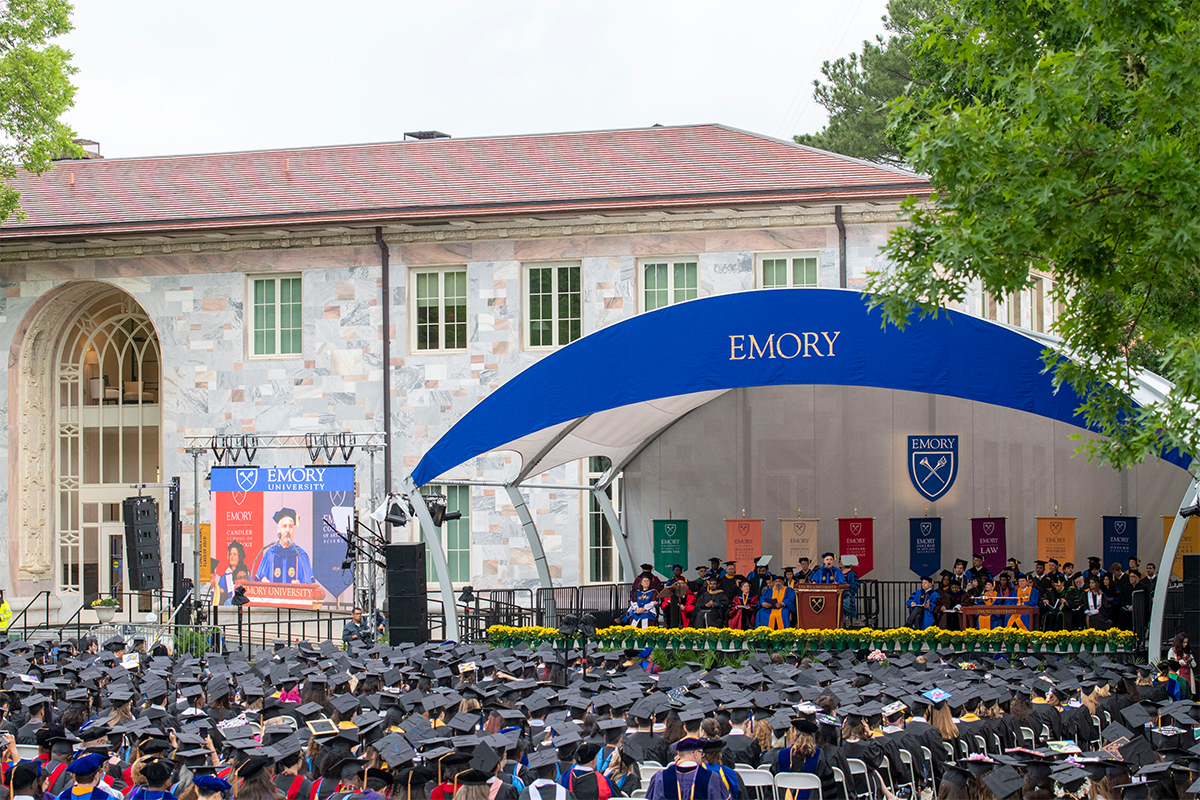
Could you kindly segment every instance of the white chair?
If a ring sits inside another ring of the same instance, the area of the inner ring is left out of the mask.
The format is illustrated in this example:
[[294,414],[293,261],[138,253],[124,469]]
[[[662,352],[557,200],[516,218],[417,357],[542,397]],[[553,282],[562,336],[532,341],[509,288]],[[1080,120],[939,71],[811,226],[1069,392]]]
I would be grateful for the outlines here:
[[646,796],[646,789],[637,789],[632,792],[630,796],[632,800],[643,800]]
[[[777,798],[789,790],[816,790],[818,800],[823,800],[823,791],[820,779],[817,775],[806,773],[781,773],[775,776],[775,786]],[[814,796],[810,794],[810,799]]]
[[955,749],[952,743],[943,740],[943,746],[949,761],[955,761],[958,757],[956,754]]
[[[851,796],[865,800],[869,800],[872,796],[870,778],[865,762],[860,759],[847,758],[847,762],[850,768],[851,774],[851,781],[848,787]],[[865,791],[858,791],[857,788],[859,784],[859,776],[861,776],[862,785],[865,787]]]
[[1004,750],[999,734],[993,733],[992,736],[993,748],[992,752],[999,754],[1003,754]]
[[883,782],[890,791],[894,792],[895,789],[892,778],[890,761],[887,756],[881,756],[881,765],[879,773]]
[[654,775],[663,770],[663,767],[654,767],[643,764],[640,767],[640,775],[641,785],[648,788],[650,781]]
[[1020,727],[1020,733],[1024,742],[1024,746],[1030,749],[1036,749],[1036,742],[1032,729],[1027,727]]
[[1047,725],[1043,724],[1040,736],[1040,741],[1044,743],[1045,742],[1050,740],[1051,736],[1051,732]]
[[19,757],[23,760],[28,760],[32,761],[37,759],[40,753],[40,748],[36,745],[17,744],[15,746]]
[[1100,751],[1100,734],[1102,727],[1099,718],[1095,715],[1091,715],[1091,719],[1093,723],[1095,732],[1095,736],[1092,742],[1092,747],[1093,751]]
[[988,752],[986,743],[984,737],[976,733],[973,737],[977,753],[981,754],[985,754]]
[[899,753],[901,761],[907,768],[910,778],[909,785],[911,789],[910,797],[915,799],[920,797],[916,787],[914,761],[912,753],[906,749],[900,749]]
[[644,767],[653,767],[659,769],[665,768],[665,765],[651,759],[647,759],[639,763]]
[[755,797],[761,800],[778,800],[775,790],[774,777],[769,770],[757,769],[734,769],[743,790],[743,797]]
[[935,798],[937,795],[937,783],[932,754],[928,747],[920,746],[921,752],[926,771],[929,777],[930,782]]
[[734,767],[735,771],[746,770],[755,770],[760,768],[753,765],[745,763],[735,763]]
[[842,786],[842,795],[846,797],[851,797],[851,792],[850,787],[847,785],[844,773],[837,766],[831,767],[836,781]]

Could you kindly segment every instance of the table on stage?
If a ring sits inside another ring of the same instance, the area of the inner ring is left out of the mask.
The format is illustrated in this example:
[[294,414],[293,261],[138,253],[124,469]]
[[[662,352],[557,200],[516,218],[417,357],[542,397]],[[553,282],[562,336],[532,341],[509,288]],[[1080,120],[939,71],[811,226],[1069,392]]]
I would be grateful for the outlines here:
[[794,588],[797,598],[797,627],[801,629],[835,629],[842,628],[843,594],[849,587],[844,584],[809,584]]
[[[997,616],[1006,617],[1014,615],[1031,616],[1030,630],[1038,630],[1039,607],[1033,606],[1027,606],[997,603],[992,605],[961,605],[961,613],[968,628],[978,628],[977,619],[981,616]],[[975,624],[970,624],[972,616],[976,618]],[[947,614],[955,613],[947,610]]]

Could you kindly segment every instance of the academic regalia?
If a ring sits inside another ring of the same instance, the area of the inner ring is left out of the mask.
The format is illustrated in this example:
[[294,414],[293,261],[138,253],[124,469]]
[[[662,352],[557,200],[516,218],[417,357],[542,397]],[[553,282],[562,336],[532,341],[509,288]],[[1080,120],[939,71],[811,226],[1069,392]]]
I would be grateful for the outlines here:
[[789,587],[783,587],[777,588],[771,587],[763,592],[759,599],[759,609],[756,616],[756,626],[761,627],[768,627],[774,630],[778,630],[791,627],[793,611],[796,607],[796,595],[794,590]]
[[[839,787],[826,752],[821,748],[817,748],[814,754],[797,763],[793,761],[791,748],[781,748],[769,767],[773,774],[788,773],[804,773],[816,775],[822,782],[822,795],[829,798],[838,797]],[[792,800],[810,800],[813,796],[810,790],[797,790]]]
[[627,611],[626,615],[630,625],[645,628],[657,623],[657,613],[656,590],[638,590]]
[[[693,615],[693,627],[726,627],[728,622],[728,613],[731,601],[728,595],[719,590],[713,594],[706,591],[697,598],[695,611]],[[713,603],[712,607],[706,607],[709,602]]]
[[279,791],[283,793],[287,800],[309,800],[312,793],[313,783],[302,775],[293,775],[286,773],[280,773],[273,777],[272,782]]
[[810,583],[823,584],[841,584],[845,583],[845,579],[842,570],[836,566],[830,567],[822,566],[812,571],[810,578]]
[[264,549],[254,575],[254,580],[261,582],[313,584],[313,572],[308,554],[297,544],[284,548],[278,542]]
[[739,800],[741,793],[738,778],[734,769],[722,764],[704,764],[705,768],[717,775],[725,788],[730,794],[732,800]]
[[574,766],[562,779],[560,783],[579,800],[608,800],[612,795],[612,790],[606,778],[595,770]]
[[637,595],[640,591],[641,579],[645,577],[650,579],[650,588],[654,593],[660,592],[664,585],[662,581],[653,572],[643,571],[633,579],[630,594],[630,599],[631,603],[636,600]]
[[[939,596],[935,590],[917,589],[908,599],[906,606],[910,611],[910,616],[918,610],[922,612],[918,624],[921,631],[935,624],[934,610],[937,604]],[[922,608],[927,603],[928,607]]]
[[[1023,589],[1019,587],[1014,594],[1014,605],[1021,606],[1038,607],[1040,600],[1040,596],[1037,590],[1031,586],[1027,586]],[[1015,614],[1009,616],[1007,626],[1026,631],[1034,630],[1031,614]]]
[[735,727],[731,732],[721,739],[726,743],[722,753],[722,762],[729,766],[741,763],[754,765],[760,763],[761,755],[761,747],[756,739],[746,734]]
[[744,598],[740,594],[733,597],[729,620],[729,628],[744,630],[750,629],[756,626],[755,618],[758,601],[755,597]]
[[647,789],[646,800],[724,800],[730,800],[731,796],[721,780],[716,774],[700,766],[679,767],[675,764],[669,764],[666,768],[653,776]]
[[[981,615],[978,616],[978,626],[979,630],[991,630],[994,622],[997,618],[992,615]],[[981,597],[980,604],[985,605],[995,605],[998,595],[994,589],[990,591],[984,591]]]

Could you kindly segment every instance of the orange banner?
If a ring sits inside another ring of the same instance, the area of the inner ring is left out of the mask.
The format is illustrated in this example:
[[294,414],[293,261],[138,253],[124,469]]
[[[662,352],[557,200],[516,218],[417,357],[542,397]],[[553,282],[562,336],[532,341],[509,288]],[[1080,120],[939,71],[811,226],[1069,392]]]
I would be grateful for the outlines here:
[[200,528],[199,546],[200,550],[199,556],[200,570],[199,584],[206,584],[210,582],[212,578],[211,573],[212,568],[211,557],[211,527],[210,523],[201,523]]
[[727,519],[727,560],[737,561],[737,573],[748,576],[754,569],[754,559],[762,555],[762,527],[763,519]]
[[[1061,564],[1075,561],[1075,531],[1076,517],[1037,517],[1037,560],[1055,559]],[[1033,571],[1033,565],[1024,565],[1024,571]]]
[[[1176,577],[1182,579],[1183,574],[1182,555],[1200,553],[1200,517],[1193,517],[1188,518],[1171,570]],[[1164,530],[1164,547],[1175,518],[1174,516],[1163,516]],[[1160,574],[1165,565],[1159,564]]]

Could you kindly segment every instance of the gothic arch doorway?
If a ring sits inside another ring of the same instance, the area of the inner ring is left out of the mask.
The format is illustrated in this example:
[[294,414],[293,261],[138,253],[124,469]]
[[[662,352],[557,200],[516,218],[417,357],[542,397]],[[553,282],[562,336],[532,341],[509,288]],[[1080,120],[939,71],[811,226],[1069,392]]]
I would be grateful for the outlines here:
[[161,462],[161,349],[150,317],[131,296],[107,284],[69,283],[39,304],[21,341],[17,369],[20,417],[18,430],[17,509],[17,570],[19,595],[48,589],[63,600],[64,609],[124,588],[125,565],[121,500],[135,493],[130,484],[159,482]]

